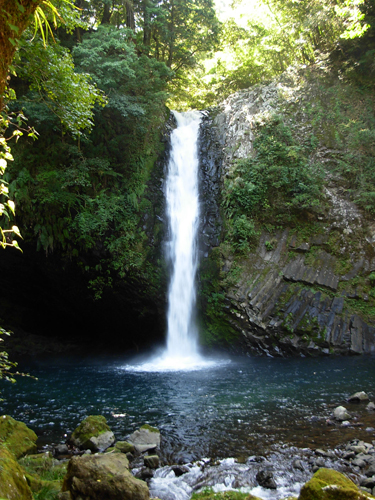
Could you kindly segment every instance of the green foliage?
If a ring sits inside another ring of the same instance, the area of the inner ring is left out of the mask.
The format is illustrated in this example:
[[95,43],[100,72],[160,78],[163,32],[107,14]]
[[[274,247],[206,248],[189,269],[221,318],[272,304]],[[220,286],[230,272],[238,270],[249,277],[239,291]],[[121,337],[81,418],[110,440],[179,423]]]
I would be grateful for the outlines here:
[[[104,93],[91,83],[89,74],[75,73],[72,55],[58,43],[45,46],[41,39],[28,40],[27,33],[21,46],[20,58],[16,64],[18,76],[29,83],[29,92],[18,101],[16,105],[25,107],[25,112],[28,117],[33,118],[33,109],[37,103],[45,105],[61,122],[63,132],[69,131],[75,137],[82,135],[82,130],[93,128],[93,112],[95,104],[105,105]],[[28,105],[31,101],[30,111]]]
[[[13,116],[4,113],[0,115],[0,247],[4,249],[8,246],[21,250],[16,239],[9,239],[15,235],[22,237],[18,228],[14,223],[10,228],[11,221],[15,215],[15,203],[9,196],[9,184],[6,180],[6,170],[9,161],[13,161],[13,157],[11,151],[8,141],[15,137],[17,139],[24,134],[20,129],[22,122],[22,113],[16,116],[16,127],[9,137],[5,137]],[[28,129],[29,136],[35,137],[34,131]],[[5,108],[6,113],[9,110]]]
[[[219,102],[225,97],[237,90],[247,88],[258,83],[268,81],[284,72],[289,66],[312,65],[326,60],[330,53],[332,61],[336,60],[354,70],[359,59],[363,75],[373,66],[373,37],[370,29],[363,31],[362,27],[371,24],[373,17],[373,8],[370,3],[353,0],[302,0],[297,2],[292,0],[263,0],[253,4],[251,13],[246,11],[245,2],[237,2],[242,8],[243,15],[247,20],[247,24],[242,20],[240,25],[233,19],[227,19],[221,31],[221,46],[214,58],[195,68],[185,78],[184,83],[186,90],[184,97],[185,106],[195,106],[201,109]],[[366,58],[357,57],[359,44],[370,49],[366,53]],[[361,11],[371,11],[363,18]],[[348,62],[351,56],[353,61]],[[372,81],[370,76],[367,81]]]
[[90,73],[94,81],[109,97],[108,108],[115,110],[125,118],[131,117],[138,120],[150,113],[155,112],[160,105],[164,103],[167,97],[165,90],[167,80],[171,77],[171,72],[164,63],[143,55],[138,56],[132,40],[132,31],[128,29],[119,29],[109,26],[100,26],[96,32],[85,35],[81,44],[75,47],[73,54],[79,69]]
[[[95,125],[89,137],[82,135],[77,148],[68,134],[61,138],[59,121],[52,112],[51,102],[38,100],[24,104],[31,121],[37,126],[41,136],[38,146],[28,143],[17,144],[16,159],[12,167],[10,191],[19,204],[18,216],[22,223],[25,239],[36,239],[38,247],[48,253],[57,250],[70,257],[78,258],[95,297],[99,299],[105,289],[112,286],[116,276],[140,275],[148,280],[150,287],[158,285],[160,276],[149,258],[153,249],[144,245],[146,238],[141,228],[141,218],[153,209],[142,200],[154,162],[164,146],[159,142],[163,124],[167,116],[165,87],[171,73],[165,64],[137,53],[128,30],[102,25],[96,32],[86,35],[74,52],[76,67],[83,73],[77,75],[83,78],[89,71],[97,92],[106,92],[109,101],[105,107],[97,107],[93,118]],[[67,55],[66,49],[56,46],[50,51]],[[40,46],[41,55],[47,54],[44,48]]]
[[240,216],[248,214],[258,218],[269,217],[269,213],[281,215],[285,210],[287,214],[297,210],[310,209],[319,204],[323,176],[319,165],[310,163],[308,156],[312,148],[297,141],[293,136],[291,129],[283,123],[281,117],[275,116],[266,119],[265,123],[258,128],[258,132],[254,142],[255,156],[238,162],[231,172],[230,179],[226,180],[224,196],[224,206],[229,217]]
[[62,481],[66,473],[67,467],[67,462],[60,462],[54,459],[47,453],[43,453],[43,454],[27,456],[23,458],[19,461],[22,466],[27,472],[27,473],[38,477],[43,481]]
[[335,175],[339,175],[346,184],[347,190],[353,200],[362,208],[371,214],[375,212],[375,128],[374,97],[371,91],[358,88],[352,84],[336,81],[332,84],[328,79],[322,79],[320,85],[315,88],[314,101],[305,103],[307,112],[315,133],[322,145],[335,151],[326,163],[325,168]]
[[313,210],[320,202],[322,195],[321,189],[323,180],[323,173],[320,165],[311,163],[308,156],[314,148],[309,144],[305,144],[294,137],[291,129],[285,124],[280,116],[267,117],[262,125],[258,125],[254,142],[255,155],[240,161],[232,167],[229,177],[225,180],[223,198],[223,202],[229,225],[228,235],[236,249],[243,251],[249,247],[249,243],[255,243],[258,233],[253,222],[260,222],[264,223],[278,221],[290,222],[293,217],[299,217],[304,210]]
[[34,500],[57,500],[59,491],[55,489],[52,485],[45,485],[38,491],[33,494],[33,496]]
[[244,251],[248,249],[251,242],[254,242],[259,233],[255,230],[255,226],[253,221],[248,219],[245,215],[241,215],[233,220],[233,233],[234,247],[240,251]]
[[342,36],[336,48],[330,56],[330,60],[334,68],[350,80],[362,87],[374,88],[375,54],[375,44],[374,40],[375,22],[375,7],[373,2],[364,1],[359,3],[358,8],[360,15],[357,15]]
[[[17,365],[17,363],[10,361],[7,351],[0,351],[0,379],[4,379],[13,383],[17,380],[14,379],[15,374],[13,370]],[[12,333],[3,329],[5,328],[0,327],[0,336],[4,336],[4,335],[8,336]],[[0,342],[4,342],[4,339],[0,337]]]
[[82,15],[89,23],[104,26],[122,27],[126,26],[130,32],[129,36],[135,44],[139,53],[164,63],[173,70],[175,74],[181,76],[181,71],[194,66],[201,55],[212,52],[217,46],[220,24],[217,20],[213,0],[166,0],[162,2],[155,0],[133,0],[124,2],[120,0],[113,0],[109,9],[109,3],[104,0],[95,0],[88,3],[84,2]]

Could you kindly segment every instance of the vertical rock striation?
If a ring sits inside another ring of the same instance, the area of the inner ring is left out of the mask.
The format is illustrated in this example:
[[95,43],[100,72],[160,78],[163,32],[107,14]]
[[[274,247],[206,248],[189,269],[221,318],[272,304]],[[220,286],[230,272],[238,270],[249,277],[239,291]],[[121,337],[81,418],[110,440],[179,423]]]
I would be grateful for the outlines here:
[[[268,355],[361,354],[375,353],[375,334],[374,299],[371,291],[375,280],[375,226],[350,199],[339,178],[326,173],[325,192],[326,209],[323,216],[312,214],[315,230],[308,233],[287,227],[280,227],[270,233],[259,226],[260,235],[257,245],[241,256],[236,255],[233,247],[229,253],[221,249],[220,291],[225,297],[222,309],[228,328],[237,331],[242,351]],[[220,195],[224,178],[231,175],[231,170],[236,161],[253,155],[254,128],[268,116],[291,104],[301,108],[301,95],[309,92],[305,88],[301,89],[297,81],[285,76],[278,81],[233,94],[221,104],[218,110],[205,112],[201,136],[202,189],[204,204],[202,220],[202,237],[205,254],[217,245],[223,224],[219,209]],[[341,153],[321,144],[314,154],[323,164]],[[311,128],[302,111],[292,118],[301,137]]]

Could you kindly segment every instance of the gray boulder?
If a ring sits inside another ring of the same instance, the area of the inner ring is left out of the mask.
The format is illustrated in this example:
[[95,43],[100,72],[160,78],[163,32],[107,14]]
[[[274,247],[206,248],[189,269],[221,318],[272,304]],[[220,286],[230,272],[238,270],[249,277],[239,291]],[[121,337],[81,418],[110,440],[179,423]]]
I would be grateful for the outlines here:
[[343,421],[347,420],[351,418],[351,416],[347,411],[345,407],[341,406],[340,406],[336,408],[335,409],[333,413],[334,418],[339,421]]
[[365,402],[369,401],[369,397],[363,390],[352,395],[348,398],[348,402],[352,403],[356,403]]
[[89,416],[81,422],[81,423],[74,431],[69,441],[73,445],[78,447],[83,450],[90,450],[93,452],[103,451],[109,447],[114,443],[115,438],[113,433],[107,424],[105,417],[100,415],[95,416]]
[[129,438],[129,442],[133,444],[135,448],[138,453],[143,453],[150,450],[153,450],[160,446],[161,439],[159,429],[155,428],[148,425],[144,425],[138,430],[131,434]]

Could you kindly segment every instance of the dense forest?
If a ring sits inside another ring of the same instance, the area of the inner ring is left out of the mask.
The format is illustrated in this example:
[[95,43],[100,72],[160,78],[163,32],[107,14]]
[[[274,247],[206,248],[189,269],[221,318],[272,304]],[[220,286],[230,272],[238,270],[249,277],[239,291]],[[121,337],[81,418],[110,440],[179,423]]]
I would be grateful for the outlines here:
[[[229,95],[239,90],[270,81],[292,67],[304,70],[317,69],[324,78],[334,78],[356,90],[368,104],[367,122],[347,131],[358,157],[340,162],[341,172],[353,186],[352,196],[368,214],[375,212],[374,141],[373,99],[375,65],[374,4],[362,0],[286,0],[232,1],[233,12],[243,12],[243,18],[220,15],[213,0],[50,0],[32,2],[28,0],[0,0],[1,87],[1,238],[6,252],[37,252],[42,266],[67,269],[83,283],[90,303],[102,302],[125,288],[125,295],[140,318],[163,309],[166,271],[162,255],[163,222],[154,215],[163,202],[151,182],[165,151],[165,125],[172,109],[212,109]],[[271,225],[284,210],[283,200],[287,198],[293,209],[302,211],[320,199],[322,172],[312,175],[304,160],[312,144],[296,144],[286,128],[266,125],[257,142],[258,160],[249,159],[236,167],[245,184],[228,188],[223,197],[224,214],[235,222],[226,227],[235,251],[243,251],[257,232],[257,225]],[[294,163],[298,176],[294,181],[303,188],[292,191],[288,178],[283,184],[282,167],[285,157]],[[17,324],[14,313],[7,314],[7,276],[3,289],[1,320],[6,315],[5,327]],[[275,189],[279,196],[272,212],[268,210]],[[247,219],[248,211],[254,211],[255,222]]]

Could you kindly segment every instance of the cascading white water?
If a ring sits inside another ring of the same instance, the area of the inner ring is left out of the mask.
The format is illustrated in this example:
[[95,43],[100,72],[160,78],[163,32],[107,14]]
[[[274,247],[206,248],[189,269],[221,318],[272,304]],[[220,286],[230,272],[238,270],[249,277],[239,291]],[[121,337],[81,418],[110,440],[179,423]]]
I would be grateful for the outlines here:
[[201,117],[201,113],[197,111],[183,113],[173,112],[178,126],[171,134],[171,151],[165,190],[169,235],[169,239],[166,246],[167,254],[171,267],[171,275],[168,294],[167,329],[167,344],[165,350],[146,362],[138,365],[126,366],[127,370],[140,371],[190,370],[217,365],[218,360],[210,360],[201,356],[198,347],[198,334],[195,322],[196,289],[195,284],[198,261],[199,195],[198,186],[198,139]]
[[171,262],[172,270],[168,295],[167,332],[167,347],[166,356],[172,359],[185,359],[194,358],[198,355],[197,344],[197,333],[194,321],[194,313],[196,298],[195,281],[198,258],[197,239],[199,220],[198,161],[198,135],[201,116],[199,112],[180,113],[174,112],[178,127],[171,133],[171,150],[166,187],[166,203],[170,237],[167,247],[168,256]]

